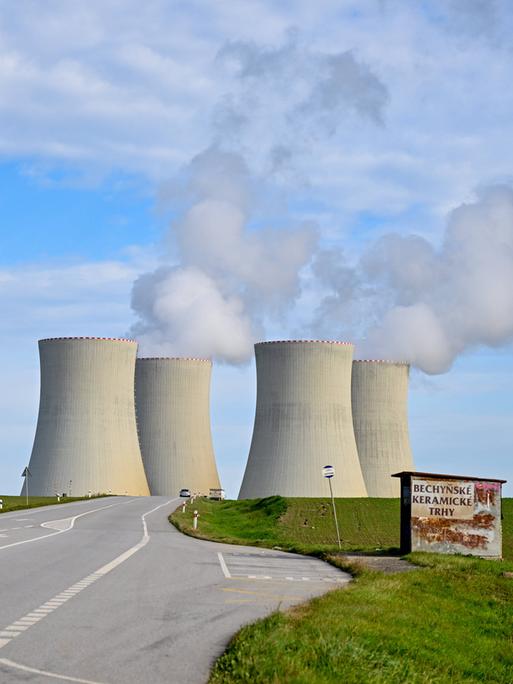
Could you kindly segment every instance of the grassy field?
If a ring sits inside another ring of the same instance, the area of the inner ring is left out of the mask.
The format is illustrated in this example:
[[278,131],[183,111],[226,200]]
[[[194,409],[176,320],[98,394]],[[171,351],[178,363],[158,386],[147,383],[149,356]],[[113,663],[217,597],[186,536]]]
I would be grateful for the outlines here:
[[[427,684],[500,683],[513,682],[513,580],[502,575],[513,568],[513,498],[503,502],[503,546],[505,561],[487,561],[468,557],[413,553],[410,558],[420,569],[407,573],[388,575],[350,566],[357,579],[349,588],[336,590],[286,613],[277,613],[241,630],[215,665],[210,684],[261,683],[323,684],[343,682],[347,684]],[[270,498],[264,500],[212,502],[201,499],[188,506],[186,513],[176,512],[171,517],[174,524],[192,534],[192,510],[200,511],[198,536],[234,543],[273,547],[326,556],[338,550],[329,500]],[[399,551],[399,506],[397,500],[354,499],[336,501],[344,549],[370,552]],[[345,561],[331,556],[331,561],[344,567]]]
[[[61,504],[88,499],[90,497],[71,497],[61,498],[60,502],[58,502],[56,497],[35,497],[29,496],[28,499],[29,502],[27,506],[25,496],[20,496],[0,495],[0,497],[3,501],[3,507],[0,511],[0,514],[11,511],[37,507],[41,506]],[[96,496],[90,498],[101,498]]]

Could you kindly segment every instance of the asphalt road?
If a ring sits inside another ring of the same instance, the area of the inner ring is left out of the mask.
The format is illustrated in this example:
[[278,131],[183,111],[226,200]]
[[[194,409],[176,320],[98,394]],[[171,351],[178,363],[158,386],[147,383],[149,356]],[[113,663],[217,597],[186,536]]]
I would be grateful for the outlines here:
[[197,684],[206,682],[211,665],[241,625],[349,582],[349,576],[316,559],[278,552],[200,541],[181,535],[166,520],[180,500],[161,497],[113,497],[0,515],[0,684],[64,682],[79,682],[91,684]]

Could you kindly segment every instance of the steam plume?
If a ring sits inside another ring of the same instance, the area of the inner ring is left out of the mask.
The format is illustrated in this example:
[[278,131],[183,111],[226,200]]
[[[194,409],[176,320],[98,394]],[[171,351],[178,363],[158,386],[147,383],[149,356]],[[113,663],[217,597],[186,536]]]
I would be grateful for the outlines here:
[[386,89],[367,67],[357,61],[351,52],[324,54],[301,46],[295,34],[290,34],[283,47],[269,48],[241,42],[228,44],[219,52],[218,61],[233,72],[234,90],[221,100],[215,112],[213,144],[192,160],[185,173],[187,180],[183,194],[190,199],[190,207],[171,225],[169,239],[173,249],[169,264],[139,277],[133,286],[132,305],[138,319],[130,332],[140,340],[143,353],[213,356],[228,363],[242,363],[251,357],[253,341],[265,335],[265,328],[292,308],[301,293],[301,273],[318,248],[317,227],[310,222],[297,222],[284,215],[279,222],[281,227],[262,225],[259,185],[274,185],[274,194],[279,190],[278,173],[292,165],[295,154],[308,149],[309,140],[330,137],[348,114],[353,113],[374,123],[380,122],[387,97]]
[[329,291],[323,299],[315,317],[314,327],[341,321],[363,339],[358,348],[359,355],[408,361],[427,373],[442,373],[449,369],[457,356],[468,350],[481,346],[497,347],[513,340],[513,190],[506,186],[494,186],[481,191],[476,202],[462,205],[450,214],[441,245],[437,248],[420,236],[391,234],[384,236],[368,247],[354,267],[344,262],[343,256],[333,251],[320,252],[313,268]]

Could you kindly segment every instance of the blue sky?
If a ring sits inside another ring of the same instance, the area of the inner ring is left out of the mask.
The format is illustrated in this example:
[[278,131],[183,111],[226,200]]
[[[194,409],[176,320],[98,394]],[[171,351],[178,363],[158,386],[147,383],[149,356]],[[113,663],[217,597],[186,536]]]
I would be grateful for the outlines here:
[[[409,425],[418,469],[513,478],[510,454],[513,443],[513,305],[507,293],[513,292],[513,111],[511,34],[513,11],[507,1],[457,0],[411,3],[388,0],[279,3],[246,1],[170,3],[158,0],[141,3],[92,0],[85,5],[56,0],[43,5],[35,0],[20,0],[0,8],[0,379],[0,492],[15,493],[29,456],[37,417],[38,381],[37,338],[62,335],[139,336],[143,352],[214,356],[212,425],[221,478],[231,496],[236,496],[248,452],[255,402],[252,343],[264,338],[329,338],[355,341],[362,353],[412,360]],[[145,306],[131,307],[132,288],[145,273]],[[183,335],[183,315],[190,323],[190,335]]]

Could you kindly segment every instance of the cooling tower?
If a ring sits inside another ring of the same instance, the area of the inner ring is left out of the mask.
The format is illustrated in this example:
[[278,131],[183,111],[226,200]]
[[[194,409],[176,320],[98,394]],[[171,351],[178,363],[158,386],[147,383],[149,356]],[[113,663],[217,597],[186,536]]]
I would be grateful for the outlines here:
[[334,495],[340,497],[363,497],[367,494],[358,459],[351,415],[351,376],[353,345],[347,343],[314,341],[281,341],[255,344],[257,379],[257,396],[255,422],[249,456],[239,496],[240,499],[264,497],[277,494],[290,497],[326,497],[329,493],[328,481],[322,475],[322,466],[334,465],[336,475],[332,480]]
[[141,451],[151,493],[155,495],[177,496],[182,487],[201,494],[208,494],[210,488],[220,488],[212,443],[209,406],[210,381],[212,364],[209,360],[180,358],[138,358],[136,365],[136,408]]
[[39,341],[41,372],[40,406],[35,439],[30,462],[29,494],[47,497],[61,491],[76,496],[87,495],[89,491],[115,494],[148,495],[149,491],[140,453],[135,416],[134,381],[137,343],[130,340],[91,338],[56,338]]
[[382,361],[355,361],[353,365],[352,382],[352,396],[353,422],[359,458],[369,497],[400,497],[400,483],[390,476],[400,471],[414,471],[414,467],[409,438],[407,408],[409,368],[408,364]]

